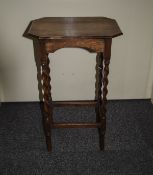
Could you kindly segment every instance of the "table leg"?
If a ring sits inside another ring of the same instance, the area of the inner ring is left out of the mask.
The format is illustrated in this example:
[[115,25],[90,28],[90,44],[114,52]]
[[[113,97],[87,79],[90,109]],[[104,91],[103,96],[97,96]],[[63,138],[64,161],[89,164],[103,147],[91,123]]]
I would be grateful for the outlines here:
[[103,55],[100,51],[100,53],[97,53],[97,61],[96,70],[97,76],[96,74],[97,83],[96,90],[97,94],[97,98],[96,111],[97,120],[98,120],[97,122],[101,121],[100,120],[100,109],[102,102],[102,97],[101,99],[102,91],[102,79],[103,63]]
[[101,120],[102,128],[100,128],[100,138],[101,136],[100,143],[100,148],[103,149],[104,149],[104,140],[106,128],[106,113],[107,111],[106,106],[107,102],[107,98],[108,88],[107,90],[108,82],[109,66],[111,54],[111,41],[113,40],[109,39],[106,39],[105,42],[105,49],[103,55],[104,56],[103,63],[104,68],[103,71],[103,77],[102,84],[103,88],[102,93],[102,97],[101,114]]
[[51,151],[52,148],[51,143],[51,127],[53,122],[52,117],[52,110],[53,112],[52,105],[51,90],[51,86],[50,83],[51,79],[49,73],[50,75],[49,61],[48,54],[44,53],[43,58],[44,59],[46,57],[45,61],[42,62],[41,67],[41,77],[43,84],[42,83],[43,96],[44,110],[44,114],[43,118],[45,135],[46,135],[46,139],[47,147],[48,151]]
[[103,73],[103,53],[102,52],[98,53],[97,54],[97,75],[98,73],[97,78],[98,81],[97,86],[97,96],[98,94],[97,98],[96,111],[96,116],[98,124],[100,121],[101,125],[101,128],[98,128],[99,133],[99,137],[100,149],[102,150],[104,147],[104,142],[103,127],[102,111],[101,108],[102,110],[102,89]]

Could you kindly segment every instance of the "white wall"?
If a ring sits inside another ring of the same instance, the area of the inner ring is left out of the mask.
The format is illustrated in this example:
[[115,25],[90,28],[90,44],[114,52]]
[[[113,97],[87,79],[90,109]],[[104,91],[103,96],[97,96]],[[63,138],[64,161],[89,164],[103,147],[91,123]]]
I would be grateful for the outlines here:
[[[104,16],[117,19],[118,22],[124,34],[124,35],[114,39],[112,47],[112,58],[110,67],[109,84],[109,99],[128,99],[151,98],[151,85],[153,80],[150,77],[150,70],[151,56],[153,45],[153,0],[69,0],[12,0],[0,0],[0,19],[1,23],[0,28],[0,60],[1,84],[3,89],[4,101],[34,101],[38,100],[38,93],[36,73],[36,68],[33,53],[33,48],[32,41],[21,36],[31,20],[41,17],[50,16]],[[94,94],[95,54],[91,54],[80,49],[61,49],[51,56],[52,80],[52,92],[54,100],[77,99],[89,99],[94,98]]]

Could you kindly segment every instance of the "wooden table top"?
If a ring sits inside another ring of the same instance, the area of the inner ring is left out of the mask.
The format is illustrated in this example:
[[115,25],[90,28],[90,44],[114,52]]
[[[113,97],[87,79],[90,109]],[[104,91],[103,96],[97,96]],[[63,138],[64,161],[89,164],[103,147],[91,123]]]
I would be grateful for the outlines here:
[[116,21],[113,19],[102,17],[44,17],[46,18],[42,18],[31,21],[31,22],[27,30],[27,34],[30,36],[39,38],[40,39],[48,39],[77,38],[112,38],[117,36],[122,35],[122,33]]

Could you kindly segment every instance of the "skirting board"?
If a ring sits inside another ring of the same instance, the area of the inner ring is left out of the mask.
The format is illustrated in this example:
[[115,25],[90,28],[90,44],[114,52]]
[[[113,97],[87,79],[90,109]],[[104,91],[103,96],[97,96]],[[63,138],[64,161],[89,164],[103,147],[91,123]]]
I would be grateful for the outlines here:
[[153,91],[152,89],[151,99],[152,105],[153,103]]

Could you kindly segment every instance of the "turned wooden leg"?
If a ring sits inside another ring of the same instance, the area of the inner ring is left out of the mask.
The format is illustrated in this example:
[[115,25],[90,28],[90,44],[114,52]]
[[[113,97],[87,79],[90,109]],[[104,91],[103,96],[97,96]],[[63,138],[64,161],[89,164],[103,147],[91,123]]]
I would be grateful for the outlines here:
[[103,149],[104,145],[104,137],[102,127],[103,127],[102,114],[101,107],[102,109],[102,88],[103,72],[103,53],[101,52],[99,53],[97,53],[97,79],[98,80],[97,87],[97,97],[96,112],[96,116],[98,124],[100,121],[101,125],[101,128],[98,128],[99,133],[99,137],[100,149]]
[[102,84],[103,88],[102,93],[102,102],[100,116],[101,116],[100,118],[102,126],[102,128],[100,128],[100,138],[101,136],[100,143],[100,148],[103,149],[104,149],[104,140],[106,128],[106,114],[107,108],[106,110],[107,98],[108,89],[107,88],[108,82],[109,66],[111,54],[111,39],[106,39],[105,42],[105,49],[103,54],[104,58],[103,63],[104,68],[103,71],[103,77]]
[[52,148],[51,143],[51,127],[53,122],[52,119],[52,110],[53,112],[52,105],[51,91],[51,87],[50,83],[51,79],[49,73],[50,75],[49,61],[48,54],[44,52],[42,56],[43,60],[41,64],[41,73],[42,85],[43,95],[44,111],[43,121],[44,123],[44,128],[46,139],[47,147],[48,151],[51,151]]
[[96,75],[97,83],[97,88],[96,86],[97,90],[96,88],[97,95],[97,99],[96,110],[97,122],[101,121],[100,120],[100,109],[102,102],[102,97],[101,99],[102,91],[102,79],[103,63],[103,55],[100,51],[100,53],[97,53],[97,60],[96,71],[97,77]]

